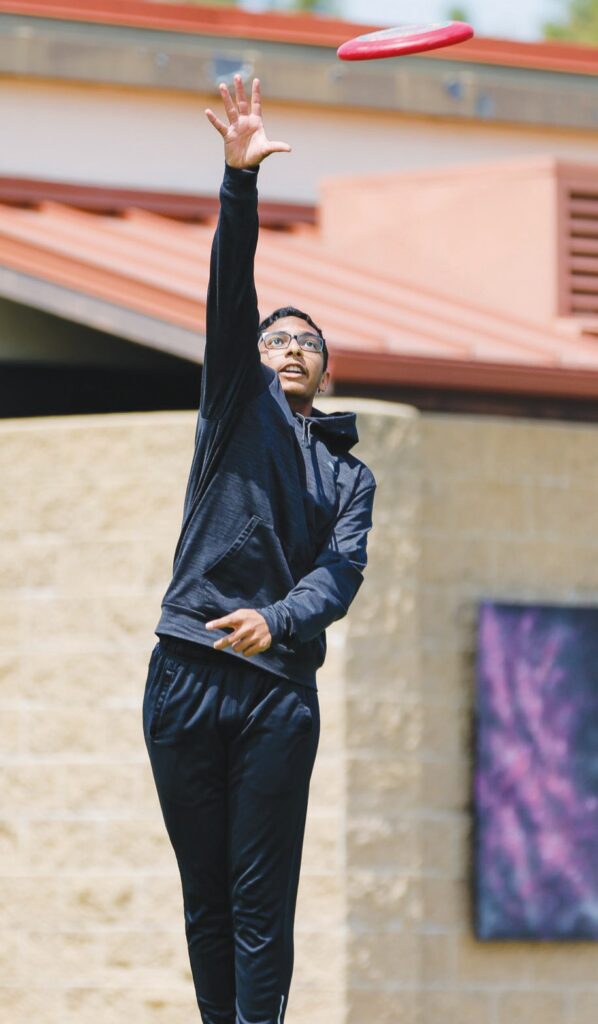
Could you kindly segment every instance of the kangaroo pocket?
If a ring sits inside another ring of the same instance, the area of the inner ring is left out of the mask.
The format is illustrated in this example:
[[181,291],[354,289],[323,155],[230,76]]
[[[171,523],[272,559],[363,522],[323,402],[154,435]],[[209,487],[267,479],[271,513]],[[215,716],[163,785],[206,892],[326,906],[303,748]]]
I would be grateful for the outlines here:
[[286,595],[295,583],[280,542],[272,526],[258,515],[253,515],[229,546],[203,569],[203,581],[207,603],[214,605],[215,610],[223,613],[245,604],[251,607],[259,607],[280,599]]

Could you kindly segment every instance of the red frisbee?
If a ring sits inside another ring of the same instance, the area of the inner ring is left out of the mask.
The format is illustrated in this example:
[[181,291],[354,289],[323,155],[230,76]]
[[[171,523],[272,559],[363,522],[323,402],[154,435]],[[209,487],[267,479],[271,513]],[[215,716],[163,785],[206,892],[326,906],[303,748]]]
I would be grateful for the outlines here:
[[439,23],[415,24],[398,26],[358,36],[342,44],[337,51],[337,56],[343,60],[363,60],[384,58],[418,53],[451,45],[462,42],[472,37],[474,33],[472,26],[467,23],[459,21],[450,21]]

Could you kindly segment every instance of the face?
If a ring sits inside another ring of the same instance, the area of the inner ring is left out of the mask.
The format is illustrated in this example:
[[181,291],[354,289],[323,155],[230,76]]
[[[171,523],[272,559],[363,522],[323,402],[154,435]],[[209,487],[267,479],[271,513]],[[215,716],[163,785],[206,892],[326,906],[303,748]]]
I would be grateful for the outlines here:
[[[259,347],[261,361],[277,372],[283,389],[291,407],[298,411],[304,412],[304,408],[311,405],[317,392],[325,391],[330,378],[329,370],[323,371],[324,360],[323,353],[309,351],[300,347],[296,338],[292,338],[289,347],[281,350],[267,349],[261,341]],[[268,332],[284,330],[292,334],[315,333],[308,323],[301,318],[291,316],[278,319],[268,328]]]

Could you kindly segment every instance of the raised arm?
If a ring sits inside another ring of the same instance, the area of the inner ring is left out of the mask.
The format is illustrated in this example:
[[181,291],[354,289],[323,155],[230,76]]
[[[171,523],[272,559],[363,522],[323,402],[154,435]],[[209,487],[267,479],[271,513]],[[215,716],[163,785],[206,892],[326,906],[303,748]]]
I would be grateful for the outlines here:
[[228,126],[208,108],[205,115],[224,139],[225,171],[220,193],[220,213],[212,247],[207,301],[206,340],[200,402],[200,414],[206,418],[224,416],[258,386],[260,362],[257,347],[258,309],[254,278],[254,259],[258,236],[258,207],[257,178],[260,162],[273,152],[290,152],[290,146],[283,142],[269,142],[264,130],[259,79],[253,79],[251,103],[247,99],[240,75],[235,75],[235,100],[224,83],[219,87],[228,121]]

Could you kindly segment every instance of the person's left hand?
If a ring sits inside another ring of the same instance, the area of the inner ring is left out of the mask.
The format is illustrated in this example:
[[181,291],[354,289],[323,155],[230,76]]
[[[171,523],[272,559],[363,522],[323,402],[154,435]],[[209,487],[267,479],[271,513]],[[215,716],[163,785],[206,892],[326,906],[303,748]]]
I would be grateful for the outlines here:
[[206,628],[210,630],[217,629],[232,629],[231,633],[215,642],[213,648],[220,650],[230,646],[236,652],[248,656],[264,652],[271,646],[272,638],[269,628],[263,616],[254,609],[243,608],[215,620],[206,623]]

